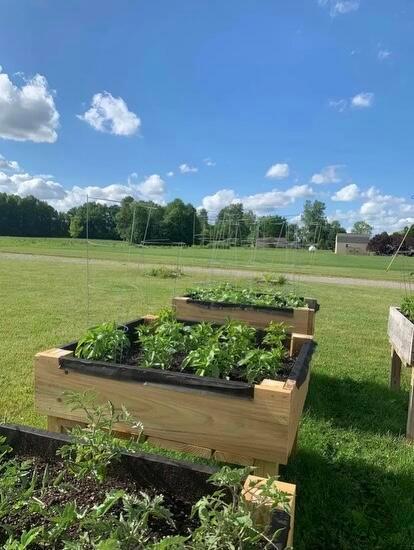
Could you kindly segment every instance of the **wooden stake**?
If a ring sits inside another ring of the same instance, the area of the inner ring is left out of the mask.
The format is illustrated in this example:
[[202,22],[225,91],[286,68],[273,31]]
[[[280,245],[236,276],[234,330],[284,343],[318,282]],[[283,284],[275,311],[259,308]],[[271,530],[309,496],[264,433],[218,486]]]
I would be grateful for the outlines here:
[[408,411],[407,424],[406,435],[407,439],[414,440],[414,366],[411,370],[411,385],[409,397],[409,406]]
[[401,379],[401,369],[402,363],[400,358],[393,347],[391,349],[391,360],[390,383],[390,388],[396,390],[400,389]]

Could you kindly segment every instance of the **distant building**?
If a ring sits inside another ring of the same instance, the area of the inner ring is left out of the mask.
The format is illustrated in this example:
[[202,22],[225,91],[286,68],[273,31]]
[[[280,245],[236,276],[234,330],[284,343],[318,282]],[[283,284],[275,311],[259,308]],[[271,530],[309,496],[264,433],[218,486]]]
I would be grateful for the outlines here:
[[284,237],[264,237],[262,238],[257,238],[255,244],[257,248],[287,248],[288,246],[288,242],[286,238]]
[[355,234],[349,233],[339,233],[336,235],[335,252],[337,254],[368,254],[368,245],[370,238],[368,235]]

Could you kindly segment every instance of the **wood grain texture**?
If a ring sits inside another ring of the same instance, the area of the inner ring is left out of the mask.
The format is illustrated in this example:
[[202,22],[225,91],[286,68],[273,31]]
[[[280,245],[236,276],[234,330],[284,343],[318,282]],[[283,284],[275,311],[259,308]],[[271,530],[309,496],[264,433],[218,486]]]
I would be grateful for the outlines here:
[[200,322],[205,321],[221,324],[230,319],[243,321],[256,328],[262,329],[267,327],[270,322],[282,322],[286,324],[286,329],[288,333],[296,332],[296,333],[313,335],[314,331],[314,324],[315,310],[305,307],[301,308],[283,309],[278,309],[269,307],[251,306],[241,306],[213,303],[207,303],[190,299],[186,297],[174,297],[172,302],[178,320],[183,320]]
[[168,440],[155,437],[148,437],[146,441],[157,447],[169,450],[173,450],[191,453],[191,454],[205,458],[211,458],[212,454],[212,450],[208,448],[192,445],[186,444],[181,442]]
[[[125,406],[133,416],[143,422],[145,434],[151,437],[217,450],[239,456],[286,464],[291,446],[289,433],[296,433],[299,418],[307,392],[307,383],[299,389],[282,387],[280,383],[273,384],[265,383],[254,387],[254,400],[249,400],[224,396],[207,392],[165,385],[110,380],[59,369],[58,359],[72,352],[57,349],[37,354],[35,361],[35,389],[37,410],[46,415],[75,421],[86,422],[82,411],[70,411],[63,401],[62,394],[66,390],[79,391],[90,390],[95,392],[99,401],[111,400],[115,407]],[[115,430],[122,432],[128,431],[128,427],[120,425]]]
[[400,389],[401,383],[401,371],[402,363],[400,358],[397,352],[391,346],[391,358],[390,381],[390,388],[396,390]]
[[389,311],[388,328],[388,335],[391,345],[402,361],[405,365],[412,366],[414,365],[414,324],[400,312],[399,308],[391,306]]

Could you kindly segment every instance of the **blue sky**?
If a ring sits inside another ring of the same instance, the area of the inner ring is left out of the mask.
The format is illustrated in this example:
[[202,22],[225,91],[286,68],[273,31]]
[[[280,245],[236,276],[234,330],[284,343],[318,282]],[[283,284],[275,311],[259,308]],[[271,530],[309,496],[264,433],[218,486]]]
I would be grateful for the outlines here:
[[177,197],[208,208],[212,216],[222,206],[240,200],[260,214],[276,213],[298,216],[306,198],[325,200],[328,214],[349,228],[355,220],[365,219],[378,229],[394,230],[414,222],[413,108],[414,74],[414,4],[409,0],[197,0],[142,0],[92,1],[0,0],[0,191],[36,195],[63,210],[83,202],[87,193],[118,200],[127,194],[163,202]]

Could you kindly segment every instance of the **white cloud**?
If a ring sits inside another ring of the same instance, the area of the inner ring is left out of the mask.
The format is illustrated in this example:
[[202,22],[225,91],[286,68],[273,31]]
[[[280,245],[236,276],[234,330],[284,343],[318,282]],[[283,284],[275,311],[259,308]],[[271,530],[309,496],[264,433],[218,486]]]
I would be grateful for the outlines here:
[[271,166],[266,173],[265,176],[266,177],[270,179],[283,179],[288,177],[290,172],[289,165],[286,163],[278,163]]
[[172,177],[174,176],[174,172],[172,171],[170,171],[166,173],[167,177]]
[[335,17],[339,15],[343,15],[358,10],[360,6],[360,0],[318,0],[318,4],[323,7],[328,7],[330,12],[331,17]]
[[9,175],[3,172],[0,172],[0,192],[4,192],[12,194],[16,194],[23,197],[25,196],[32,195],[42,200],[64,199],[66,192],[61,184],[40,175],[31,175],[27,173],[22,173]]
[[321,184],[340,183],[341,179],[337,173],[339,169],[343,168],[343,165],[330,165],[325,167],[318,173],[313,174],[311,178],[311,183],[320,185]]
[[215,194],[204,197],[202,201],[202,207],[209,212],[216,212],[228,205],[238,203],[243,203],[245,209],[250,210],[262,214],[271,212],[276,208],[283,207],[293,203],[298,198],[310,197],[314,194],[312,188],[307,185],[296,185],[284,191],[274,189],[270,191],[246,196],[240,196],[232,189],[223,189],[216,192]]
[[145,180],[136,186],[136,189],[139,197],[143,198],[145,200],[151,200],[158,203],[162,203],[164,201],[164,197],[166,190],[165,181],[157,174],[153,174],[145,179]]
[[13,84],[8,75],[2,72],[0,67],[0,138],[21,141],[46,142],[53,143],[57,138],[57,129],[59,125],[59,114],[54,104],[53,93],[49,88],[45,77],[37,74],[31,79],[25,81],[21,87]]
[[356,200],[359,196],[359,187],[355,184],[350,184],[345,186],[336,192],[331,198],[334,201],[341,201],[346,202]]
[[120,97],[116,98],[107,92],[95,94],[92,99],[91,107],[82,115],[76,115],[79,119],[84,121],[98,131],[110,133],[115,135],[130,136],[136,133],[139,129],[141,125],[141,119],[134,113],[128,110],[127,103]]
[[368,108],[372,106],[374,99],[374,94],[370,92],[361,92],[353,97],[351,101],[351,105],[356,108]]
[[343,112],[347,109],[348,105],[348,101],[345,99],[334,100],[330,99],[328,105],[329,103],[329,107],[334,109],[338,111],[339,112]]
[[185,163],[184,163],[179,166],[179,169],[182,174],[189,173],[193,173],[198,172],[198,168],[197,167],[193,167]]
[[22,197],[32,195],[41,200],[46,201],[60,211],[65,211],[73,207],[81,205],[86,201],[86,197],[105,199],[120,201],[129,194],[137,199],[152,201],[161,204],[165,203],[166,186],[164,180],[157,174],[150,175],[140,182],[136,173],[130,174],[125,184],[113,184],[105,186],[89,186],[83,187],[77,186],[67,189],[50,175],[32,175],[28,173],[7,173],[0,170],[0,192],[18,195]]
[[377,56],[378,60],[381,61],[387,60],[392,54],[392,52],[386,49],[379,49]]
[[4,156],[0,155],[0,169],[11,171],[21,171],[21,169],[17,161],[13,161],[7,160]]
[[215,162],[210,158],[206,158],[202,161],[206,164],[206,166],[212,167],[216,166],[216,162]]
[[206,196],[202,199],[202,207],[206,209],[209,212],[214,212],[218,211],[224,207],[234,202],[236,197],[234,190],[228,189],[223,189],[216,192],[215,194]]

